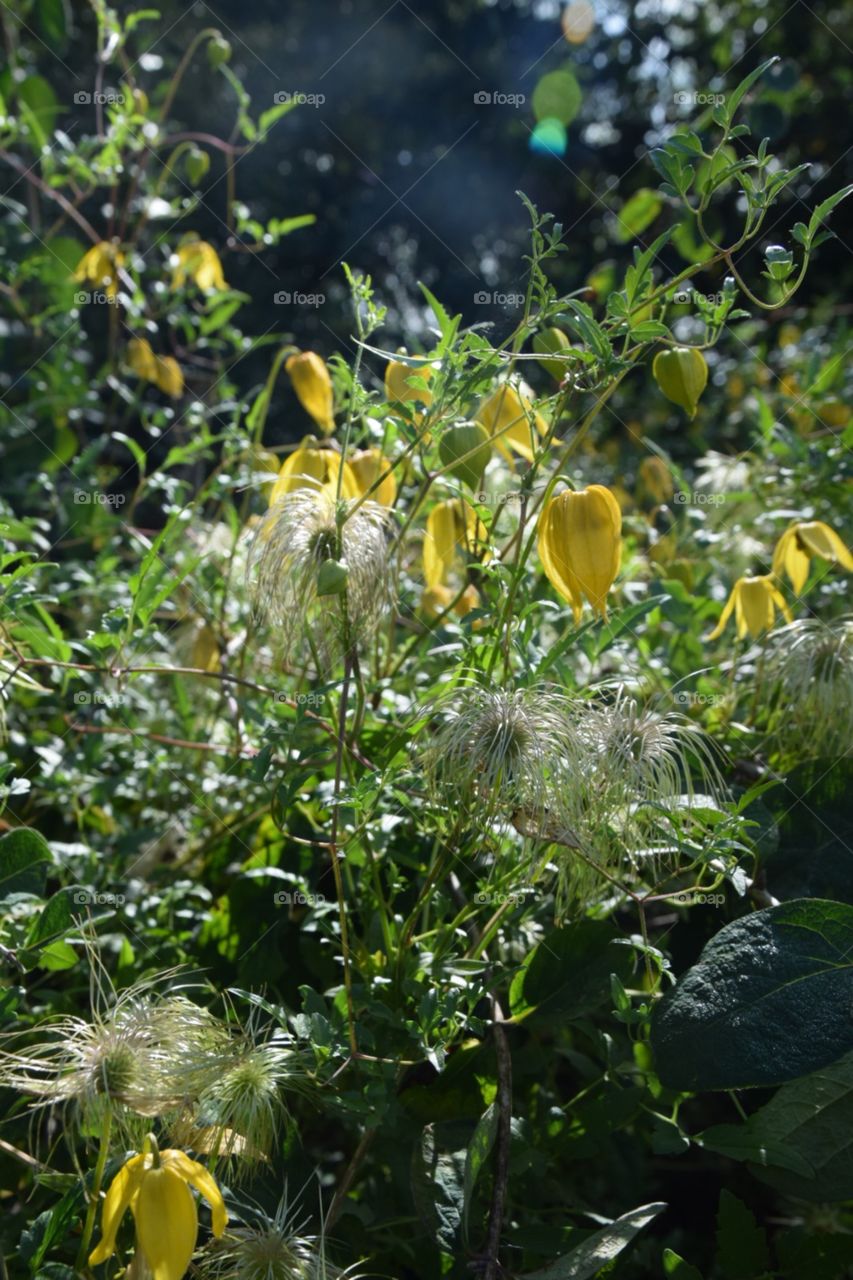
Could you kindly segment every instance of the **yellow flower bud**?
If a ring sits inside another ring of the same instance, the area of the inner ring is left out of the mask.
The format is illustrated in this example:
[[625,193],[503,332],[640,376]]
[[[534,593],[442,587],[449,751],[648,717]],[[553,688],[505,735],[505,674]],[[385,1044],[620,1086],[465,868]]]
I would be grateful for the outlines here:
[[538,529],[538,551],[545,573],[559,594],[571,605],[576,625],[580,622],[584,597],[599,616],[606,619],[606,598],[618,572],[621,552],[621,510],[611,491],[602,485],[591,485],[580,491],[565,491],[547,502],[540,517]]
[[359,489],[359,497],[364,496],[382,476],[381,482],[370,494],[371,499],[383,506],[390,507],[394,505],[397,493],[397,482],[394,472],[389,470],[391,463],[377,448],[371,448],[355,453],[350,460],[349,464]]
[[694,348],[677,347],[673,349],[659,352],[654,359],[652,368],[653,376],[663,394],[671,401],[684,409],[691,419],[695,416],[699,399],[707,383],[708,367],[702,353]]
[[549,357],[564,355],[571,350],[571,344],[566,334],[561,330],[554,328],[548,328],[534,335],[532,343],[535,352],[540,355],[539,364],[559,382],[564,378],[569,368],[569,362],[565,359],[554,359]]
[[721,636],[734,610],[739,639],[749,634],[754,639],[773,626],[777,607],[789,623],[793,619],[784,598],[776,586],[771,575],[761,575],[753,577],[743,577],[737,580],[731,592],[717,626],[708,636],[709,641]]
[[134,338],[128,343],[127,354],[127,363],[130,369],[143,379],[152,383],[172,398],[178,398],[183,394],[184,382],[182,370],[175,357],[159,357],[153,351],[146,338]]
[[503,383],[480,406],[476,416],[493,438],[499,450],[507,457],[512,457],[509,450],[513,450],[528,461],[532,461],[538,444],[537,435],[543,437],[547,434],[548,426],[542,415],[535,410],[531,402],[510,383]]
[[172,289],[178,289],[191,279],[203,292],[211,289],[226,290],[227,286],[219,257],[211,244],[199,239],[189,239],[179,246],[175,255],[176,263],[173,270]]
[[487,430],[480,422],[461,422],[450,426],[442,435],[439,441],[439,454],[442,464],[448,468],[450,473],[460,479],[473,491],[478,490],[482,481],[483,473],[491,457],[491,447]]
[[[302,488],[326,489],[334,496],[337,492],[338,478],[342,462],[341,455],[335,449],[311,447],[310,443],[304,443],[285,460],[269,495],[269,506],[273,505],[286,494]],[[341,481],[341,497],[347,499],[357,499],[361,493],[357,479],[348,463],[343,463],[343,477]]]
[[808,578],[810,558],[816,556],[838,565],[849,571],[853,571],[853,557],[845,544],[836,532],[823,521],[796,522],[783,533],[775,549],[772,564],[772,573],[778,577],[787,574],[795,593],[800,595]]
[[648,495],[655,503],[666,503],[674,494],[674,485],[672,475],[665,462],[655,454],[641,461],[638,471],[639,486],[643,494]]
[[289,357],[285,363],[285,368],[290,377],[298,399],[323,433],[328,435],[335,430],[333,390],[330,374],[324,360],[314,352],[302,352]]

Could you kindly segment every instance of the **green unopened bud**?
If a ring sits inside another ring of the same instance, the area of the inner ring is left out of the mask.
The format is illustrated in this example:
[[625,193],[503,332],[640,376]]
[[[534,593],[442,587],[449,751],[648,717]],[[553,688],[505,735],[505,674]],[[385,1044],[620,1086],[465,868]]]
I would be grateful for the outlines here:
[[230,43],[223,37],[219,33],[207,43],[207,56],[211,67],[216,68],[230,61],[232,51]]
[[671,350],[659,352],[653,362],[652,370],[654,378],[663,394],[670,400],[684,409],[691,418],[695,417],[699,399],[707,383],[708,369],[703,354],[694,348],[677,347]]
[[773,280],[779,282],[786,280],[793,270],[793,253],[782,246],[776,245],[771,245],[765,251],[764,255],[767,268],[766,274]]
[[480,486],[484,470],[491,456],[491,447],[489,433],[481,423],[473,422],[460,422],[447,429],[443,434],[439,442],[439,455],[442,462],[450,472],[473,490],[477,490]]
[[[563,331],[555,328],[549,328],[534,335],[532,343],[535,352],[544,356],[564,354],[569,350],[571,345],[567,336]],[[568,369],[568,363],[564,360],[553,360],[546,358],[542,358],[537,362],[558,381],[562,381]]]
[[327,596],[343,594],[347,590],[348,576],[348,569],[344,562],[330,559],[323,562],[318,571],[317,578],[317,596]]
[[185,156],[185,166],[188,178],[192,185],[197,185],[208,172],[210,165],[210,158],[207,152],[194,146]]

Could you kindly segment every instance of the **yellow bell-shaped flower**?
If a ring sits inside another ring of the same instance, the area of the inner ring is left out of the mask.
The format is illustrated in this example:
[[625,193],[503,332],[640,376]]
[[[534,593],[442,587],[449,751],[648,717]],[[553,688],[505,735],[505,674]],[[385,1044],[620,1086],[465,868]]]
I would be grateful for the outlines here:
[[451,499],[435,504],[427,519],[423,551],[424,579],[429,589],[445,583],[451,569],[463,550],[480,551],[487,538],[487,530],[472,507],[461,499]]
[[774,625],[777,607],[789,623],[793,619],[784,598],[776,586],[771,575],[760,575],[752,577],[743,577],[737,580],[731,592],[717,626],[708,636],[709,640],[717,639],[723,632],[733,612],[735,613],[738,637],[743,639],[747,634],[755,639]]
[[538,443],[537,436],[544,437],[548,430],[548,425],[542,415],[535,410],[529,399],[510,383],[503,383],[479,407],[476,418],[488,431],[500,451],[509,459],[513,450],[531,463]]
[[397,493],[397,483],[394,472],[390,470],[391,464],[378,448],[370,448],[355,453],[349,461],[350,467],[359,488],[359,497],[364,496],[378,480],[380,482],[370,495],[371,499],[383,506],[390,507],[394,504]]
[[103,241],[96,244],[84,254],[74,273],[74,280],[79,283],[89,283],[97,287],[103,288],[108,298],[113,299],[117,296],[118,273],[125,261],[123,253],[112,243]]
[[[334,449],[312,447],[309,441],[304,443],[282,463],[278,477],[269,494],[269,507],[273,505],[286,494],[301,488],[326,489],[336,496],[338,487],[338,479],[342,466],[342,456]],[[343,461],[343,475],[341,481],[341,497],[345,499],[355,499],[361,496],[361,489],[349,463]]]
[[387,400],[391,403],[419,403],[427,407],[432,401],[432,393],[426,388],[409,385],[409,379],[428,381],[434,372],[430,364],[410,365],[400,360],[391,360],[386,367],[384,379]]
[[801,594],[808,577],[810,560],[814,555],[838,565],[849,571],[853,571],[853,557],[845,544],[836,532],[823,521],[796,522],[783,533],[775,549],[772,564],[772,573],[779,577],[786,573],[796,594]]
[[642,461],[638,469],[638,488],[642,496],[646,496],[658,504],[666,503],[674,495],[674,485],[672,473],[664,461],[656,455],[651,455]]
[[112,1181],[104,1199],[100,1243],[89,1255],[89,1265],[94,1266],[106,1261],[116,1252],[116,1234],[127,1209],[131,1209],[135,1222],[138,1248],[155,1280],[181,1280],[188,1268],[195,1248],[198,1230],[197,1207],[189,1187],[193,1187],[210,1203],[213,1235],[220,1238],[227,1224],[227,1213],[220,1190],[208,1170],[178,1149],[168,1149],[160,1153],[156,1149],[130,1158]]
[[198,239],[189,239],[179,246],[175,255],[176,262],[173,271],[172,286],[173,290],[182,287],[188,280],[192,280],[202,291],[213,289],[224,290],[228,287],[225,280],[221,263],[215,249],[208,242]]
[[285,363],[285,368],[290,377],[296,394],[300,402],[323,433],[328,435],[335,430],[333,389],[331,378],[325,361],[315,352],[300,352],[289,357]]
[[595,484],[578,491],[565,491],[547,501],[540,517],[538,529],[538,550],[543,569],[558,593],[571,605],[576,625],[580,621],[584,597],[599,616],[606,619],[606,598],[618,572],[621,553],[621,512],[617,500],[607,487]]

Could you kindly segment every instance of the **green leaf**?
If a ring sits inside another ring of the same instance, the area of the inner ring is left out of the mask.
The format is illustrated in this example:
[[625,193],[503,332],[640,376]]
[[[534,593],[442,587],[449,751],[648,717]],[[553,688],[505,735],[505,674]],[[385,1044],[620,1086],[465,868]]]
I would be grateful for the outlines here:
[[62,54],[67,44],[66,18],[64,0],[39,0],[37,7],[37,15],[39,28],[46,42],[55,53]]
[[762,1166],[772,1166],[790,1170],[802,1177],[811,1178],[814,1172],[811,1164],[784,1143],[784,1139],[765,1132],[763,1127],[754,1123],[760,1112],[752,1116],[746,1124],[725,1124],[711,1127],[693,1139],[696,1143],[706,1149],[739,1161],[749,1162]]
[[853,1004],[853,907],[823,900],[796,900],[755,913],[725,926],[705,947],[698,962],[658,1004],[652,1017],[651,1040],[661,1082],[675,1090],[716,1090],[779,1084],[825,1066],[853,1048],[853,1020],[848,1012]]
[[611,1262],[627,1247],[638,1233],[667,1207],[662,1203],[652,1203],[638,1208],[623,1215],[605,1227],[592,1233],[589,1237],[552,1265],[532,1273],[525,1273],[520,1280],[590,1280],[602,1267]]
[[54,861],[48,845],[39,832],[29,828],[17,828],[0,837],[0,898],[15,893],[41,894],[44,890],[48,868]]
[[611,975],[615,974],[624,983],[628,982],[633,969],[633,953],[610,925],[600,921],[583,920],[551,933],[528,954],[512,981],[510,989],[510,1008],[515,1022],[533,1015],[551,1020],[579,1018],[611,1000]]
[[420,1141],[415,1147],[412,1164],[412,1188],[415,1204],[422,1221],[429,1232],[434,1236],[441,1248],[453,1252],[460,1223],[463,1195],[462,1191],[466,1153],[462,1151],[448,1153],[439,1151],[436,1141],[433,1126],[429,1125],[424,1130]]
[[668,1280],[703,1280],[701,1273],[672,1250],[667,1248],[663,1254],[663,1271]]
[[810,241],[822,224],[838,204],[853,192],[853,184],[849,184],[819,204],[813,212],[808,225],[808,236]]
[[731,93],[727,95],[724,110],[727,121],[731,122],[740,103],[747,92],[766,71],[771,66],[779,60],[774,56],[762,63],[749,74],[740,83]]
[[468,1218],[476,1182],[492,1150],[497,1133],[499,1113],[496,1104],[492,1103],[481,1116],[467,1149],[465,1161],[464,1178],[463,1235],[468,1239]]
[[663,202],[659,193],[651,188],[643,188],[634,193],[625,204],[618,215],[615,236],[619,242],[626,243],[640,235],[659,215]]
[[259,139],[263,140],[271,127],[301,103],[298,95],[293,95],[289,100],[283,103],[279,103],[261,113],[258,121]]
[[770,1260],[765,1231],[757,1225],[754,1215],[737,1197],[725,1189],[721,1191],[718,1214],[717,1245],[717,1263],[727,1280],[755,1280],[770,1268]]

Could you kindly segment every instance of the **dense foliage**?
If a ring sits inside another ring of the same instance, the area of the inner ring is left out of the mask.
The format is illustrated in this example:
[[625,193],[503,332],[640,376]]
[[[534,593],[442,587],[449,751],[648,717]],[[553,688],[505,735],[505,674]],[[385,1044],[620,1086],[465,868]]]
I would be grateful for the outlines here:
[[[459,283],[371,279],[356,248],[336,274],[335,345],[319,334],[317,296],[268,269],[286,302],[243,289],[244,272],[290,251],[322,263],[323,212],[288,188],[281,207],[254,207],[249,156],[263,155],[312,104],[291,91],[258,109],[247,92],[231,33],[197,20],[174,58],[152,53],[167,17],[90,3],[75,22],[62,0],[27,0],[2,18],[8,65],[0,77],[2,432],[0,946],[2,1251],[11,1277],[181,1280],[186,1270],[237,1280],[466,1277],[840,1280],[853,1274],[851,880],[848,752],[853,703],[853,624],[846,615],[849,417],[846,325],[805,291],[829,254],[851,188],[809,180],[805,160],[773,151],[773,111],[809,97],[770,56],[691,96],[692,116],[660,121],[641,174],[606,213],[587,260],[536,191],[515,197],[513,287],[462,315]],[[537,155],[554,165],[607,32],[575,50],[578,75],[545,62],[533,102]],[[186,118],[188,86],[211,100],[216,127]],[[68,76],[88,58],[87,87],[71,113]],[[221,165],[221,218],[207,183]],[[49,45],[66,71],[44,65]]]

